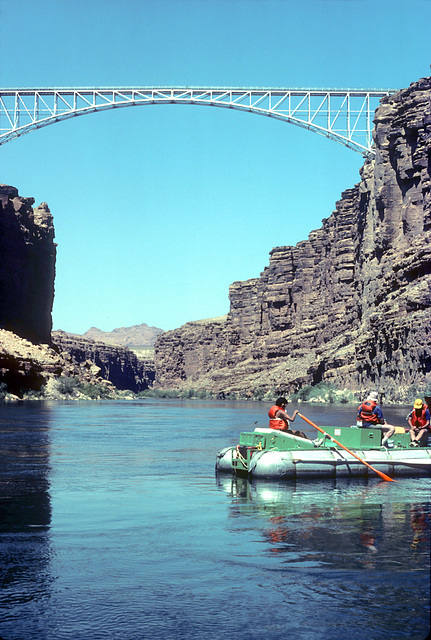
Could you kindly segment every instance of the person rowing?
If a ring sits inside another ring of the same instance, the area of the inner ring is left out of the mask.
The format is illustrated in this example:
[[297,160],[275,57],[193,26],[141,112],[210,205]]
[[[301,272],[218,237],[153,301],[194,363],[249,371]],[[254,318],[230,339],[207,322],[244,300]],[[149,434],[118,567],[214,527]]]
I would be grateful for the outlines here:
[[300,431],[294,431],[290,429],[290,422],[294,421],[299,412],[298,410],[295,410],[292,417],[287,414],[285,409],[288,403],[287,399],[281,396],[270,409],[268,413],[269,419],[269,428],[285,432],[308,439],[304,433]]

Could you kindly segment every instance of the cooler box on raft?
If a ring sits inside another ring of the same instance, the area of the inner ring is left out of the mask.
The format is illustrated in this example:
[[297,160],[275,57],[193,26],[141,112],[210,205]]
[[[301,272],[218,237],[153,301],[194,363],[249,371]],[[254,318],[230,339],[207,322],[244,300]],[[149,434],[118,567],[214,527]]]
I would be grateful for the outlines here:
[[[361,448],[377,448],[381,447],[381,443],[383,434],[380,428],[372,427],[354,427],[348,428],[326,427],[324,429],[328,434],[341,442],[345,446],[352,449]],[[410,444],[410,436],[408,432],[406,433],[395,433],[390,438],[390,445],[406,447]],[[326,436],[323,446],[331,446],[331,441]]]

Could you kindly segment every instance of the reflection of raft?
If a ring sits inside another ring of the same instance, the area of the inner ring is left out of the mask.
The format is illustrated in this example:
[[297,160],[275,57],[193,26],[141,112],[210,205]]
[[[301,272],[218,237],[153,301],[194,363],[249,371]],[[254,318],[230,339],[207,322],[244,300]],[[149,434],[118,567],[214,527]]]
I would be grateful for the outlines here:
[[397,476],[419,476],[431,474],[431,447],[410,447],[410,437],[408,433],[396,433],[389,442],[389,449],[381,445],[382,431],[376,428],[324,427],[326,434],[314,441],[270,429],[257,429],[253,432],[242,432],[239,445],[225,448],[218,453],[216,463],[216,472],[226,472],[256,478],[285,479],[299,479],[311,477],[325,477],[329,478],[370,476],[377,477],[373,471],[345,450],[334,443],[330,437],[333,437],[377,470],[392,477]]

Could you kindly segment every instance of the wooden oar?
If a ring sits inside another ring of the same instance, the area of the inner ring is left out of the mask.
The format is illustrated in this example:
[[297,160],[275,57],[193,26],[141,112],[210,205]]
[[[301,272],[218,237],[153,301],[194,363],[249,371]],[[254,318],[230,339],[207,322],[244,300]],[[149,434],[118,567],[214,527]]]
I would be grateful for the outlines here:
[[309,424],[328,437],[331,441],[335,443],[341,447],[373,471],[378,475],[385,481],[396,481],[373,467],[360,457],[337,440],[331,436],[320,427],[315,424],[303,415],[298,412],[298,415]]

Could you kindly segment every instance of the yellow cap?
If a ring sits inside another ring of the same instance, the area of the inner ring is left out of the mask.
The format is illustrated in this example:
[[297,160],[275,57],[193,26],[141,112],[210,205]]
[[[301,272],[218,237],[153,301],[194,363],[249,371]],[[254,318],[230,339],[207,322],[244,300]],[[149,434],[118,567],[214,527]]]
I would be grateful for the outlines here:
[[416,399],[414,403],[414,408],[417,409],[421,409],[423,405],[423,403],[421,399]]

